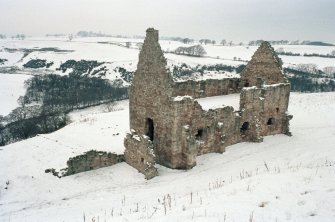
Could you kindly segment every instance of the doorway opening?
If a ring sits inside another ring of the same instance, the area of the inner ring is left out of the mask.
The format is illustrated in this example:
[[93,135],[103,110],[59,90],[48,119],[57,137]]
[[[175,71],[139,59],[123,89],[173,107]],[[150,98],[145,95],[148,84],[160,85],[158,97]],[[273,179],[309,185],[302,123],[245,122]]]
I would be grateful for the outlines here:
[[197,140],[201,140],[203,137],[204,131],[202,128],[197,130],[197,135],[196,133],[195,137]]

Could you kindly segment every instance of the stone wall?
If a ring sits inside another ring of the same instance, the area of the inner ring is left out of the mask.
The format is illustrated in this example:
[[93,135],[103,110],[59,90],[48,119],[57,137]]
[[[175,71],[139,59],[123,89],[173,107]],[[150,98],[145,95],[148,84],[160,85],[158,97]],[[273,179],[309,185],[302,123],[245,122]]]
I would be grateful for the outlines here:
[[67,165],[68,167],[66,171],[63,175],[66,176],[78,173],[101,168],[111,166],[124,161],[124,156],[115,154],[114,153],[106,152],[91,150],[81,155],[71,158],[67,161]]
[[[139,135],[146,135],[146,127],[148,119],[154,120],[153,121],[154,126],[158,133],[164,134],[169,133],[168,130],[163,128],[164,123],[164,118],[160,118],[164,115],[161,111],[161,108],[168,105],[172,90],[171,86],[173,81],[166,67],[167,64],[162,51],[158,42],[158,31],[153,29],[148,29],[146,38],[139,56],[139,62],[135,73],[132,85],[130,86],[129,95],[130,129],[135,129]],[[162,140],[159,144],[164,142]],[[156,126],[161,126],[160,128]]]
[[268,42],[263,42],[254,54],[243,71],[241,73],[241,87],[247,87],[256,86],[257,82],[257,78],[260,78],[264,80],[266,84],[287,83],[288,81],[282,72],[282,62],[280,58],[276,54],[271,46]]
[[240,92],[239,82],[240,84],[240,78],[227,78],[225,79],[211,79],[199,81],[193,81],[191,80],[183,82],[175,82],[173,86],[173,96],[181,96],[188,95],[193,97],[194,98],[199,98],[231,94]]
[[[165,149],[160,149],[157,155],[158,163],[167,166],[171,168],[184,169],[192,168],[196,163],[196,156],[215,152],[220,153],[224,152],[226,147],[237,143],[250,141],[255,142],[261,142],[264,136],[283,133],[289,135],[289,121],[292,117],[287,112],[290,89],[290,84],[284,83],[269,85],[263,85],[260,79],[257,86],[243,88],[240,97],[240,110],[236,111],[231,106],[205,111],[192,97],[183,97],[181,100],[176,97],[172,97],[169,104],[160,108],[164,115],[160,117],[170,124],[171,132],[165,138],[169,143],[165,144]],[[169,113],[165,113],[167,109]]]
[[[148,179],[157,175],[157,169],[153,166],[157,163],[175,169],[189,169],[196,165],[196,156],[214,152],[220,153],[224,152],[227,146],[245,141],[262,142],[263,136],[281,133],[290,134],[288,121],[292,118],[287,113],[290,85],[282,74],[280,61],[268,43],[263,43],[252,58],[243,72],[240,79],[231,79],[177,82],[173,82],[172,78],[166,66],[166,60],[158,42],[158,30],[148,29],[146,38],[139,56],[139,61],[130,90],[129,97],[130,127],[132,134],[128,134],[125,140],[125,156],[126,162],[144,174]],[[205,111],[194,98],[198,98],[230,94],[240,92],[240,110],[236,111],[231,106]]]
[[191,168],[196,165],[196,156],[208,153],[222,153],[228,145],[234,144],[241,141],[242,139],[240,135],[240,116],[238,115],[238,111],[234,111],[233,107],[229,106],[207,111],[202,109],[198,102],[189,97],[183,97],[185,98],[176,100],[172,99],[170,108],[169,109],[173,116],[168,116],[171,126],[173,130],[170,136],[171,138],[171,142],[170,146],[166,148],[165,155],[157,156],[163,164],[171,168],[184,169]]
[[[242,111],[242,116],[245,122],[249,122],[250,127],[250,131],[245,131],[251,141],[261,141],[264,136],[278,134],[282,133],[284,134],[291,135],[289,131],[289,120],[293,117],[287,114],[288,104],[289,104],[290,84],[288,83],[280,83],[282,84],[265,85],[259,88],[257,87],[253,87],[243,88],[240,99],[240,107]],[[253,132],[251,134],[248,132]]]
[[144,174],[146,179],[150,179],[156,176],[157,176],[158,172],[157,173],[157,168],[155,168],[155,156],[152,142],[145,136],[140,136],[136,134],[134,132],[131,134],[127,134],[124,143],[126,149],[124,154],[126,162],[138,170],[143,174]]

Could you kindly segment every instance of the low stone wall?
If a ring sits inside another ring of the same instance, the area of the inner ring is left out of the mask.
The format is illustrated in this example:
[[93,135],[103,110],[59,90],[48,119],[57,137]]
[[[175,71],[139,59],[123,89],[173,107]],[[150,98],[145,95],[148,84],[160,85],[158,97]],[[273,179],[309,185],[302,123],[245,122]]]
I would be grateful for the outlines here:
[[231,94],[240,92],[239,84],[240,82],[240,78],[227,78],[225,79],[211,79],[200,81],[193,81],[191,80],[183,82],[174,82],[173,89],[173,96],[183,96],[187,95],[192,97],[195,98],[199,98]]
[[146,179],[150,179],[158,175],[157,169],[155,166],[155,156],[153,148],[153,144],[151,140],[147,137],[138,135],[134,133],[127,135],[124,141],[125,149],[124,156],[127,163],[135,168],[140,172],[144,174]]
[[67,167],[68,165],[67,171],[62,175],[66,176],[78,173],[97,169],[114,165],[121,162],[124,162],[124,156],[115,154],[114,153],[106,152],[91,150],[81,155],[71,158],[67,161]]

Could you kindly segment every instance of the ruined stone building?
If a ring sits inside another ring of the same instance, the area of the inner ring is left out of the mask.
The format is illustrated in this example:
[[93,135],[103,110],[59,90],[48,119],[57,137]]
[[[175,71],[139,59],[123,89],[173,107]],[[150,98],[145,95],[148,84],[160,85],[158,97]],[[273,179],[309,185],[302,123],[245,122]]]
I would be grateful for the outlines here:
[[[157,175],[156,163],[174,169],[189,169],[196,165],[196,156],[208,153],[223,153],[227,146],[242,142],[261,142],[264,136],[284,133],[289,135],[289,120],[293,117],[287,114],[290,91],[290,84],[283,74],[280,60],[269,43],[263,42],[241,74],[241,78],[229,78],[217,80],[174,82],[167,67],[167,63],[158,41],[159,40],[158,31],[151,28],[146,32],[146,38],[139,56],[139,61],[129,93],[130,132],[125,139],[125,158],[126,162],[137,169],[149,179]],[[238,111],[227,104],[221,108],[204,110],[196,99],[206,97],[231,94],[240,92],[240,103]]]

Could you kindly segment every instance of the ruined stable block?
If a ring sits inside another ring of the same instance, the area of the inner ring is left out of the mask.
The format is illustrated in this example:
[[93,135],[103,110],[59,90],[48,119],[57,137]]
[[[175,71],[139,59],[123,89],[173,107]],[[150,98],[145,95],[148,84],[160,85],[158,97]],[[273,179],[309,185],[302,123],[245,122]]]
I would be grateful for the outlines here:
[[[291,135],[289,131],[289,120],[293,117],[287,113],[290,91],[290,84],[283,74],[280,60],[269,43],[263,42],[247,65],[241,74],[241,78],[229,78],[214,80],[178,82],[174,82],[168,69],[166,60],[159,44],[158,31],[149,27],[139,57],[139,61],[129,93],[130,132],[125,139],[125,159],[128,164],[136,168],[149,179],[157,175],[156,163],[174,169],[189,169],[196,165],[196,156],[208,153],[223,153],[227,146],[241,142],[261,142],[264,136],[278,134],[284,134]],[[214,109],[204,110],[196,99],[207,97],[232,94],[233,93],[240,93],[240,105],[238,111],[229,106]]]

